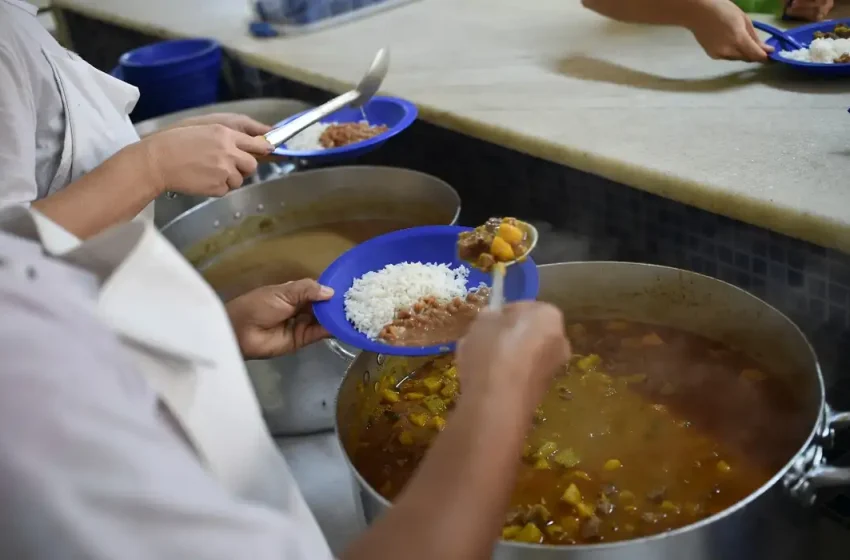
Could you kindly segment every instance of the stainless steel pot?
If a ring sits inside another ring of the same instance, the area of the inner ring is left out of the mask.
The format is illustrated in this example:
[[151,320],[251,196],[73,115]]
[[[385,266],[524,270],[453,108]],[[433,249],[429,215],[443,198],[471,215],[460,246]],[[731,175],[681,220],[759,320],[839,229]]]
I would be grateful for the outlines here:
[[[249,116],[263,123],[274,124],[290,116],[310,108],[310,104],[290,99],[260,98],[218,103],[177,112],[146,120],[135,125],[137,133],[142,137],[156,132],[187,118],[223,112],[242,114]],[[155,203],[155,224],[161,226],[169,222],[179,215],[207,199],[207,197],[171,194],[160,196]],[[295,166],[291,163],[282,162],[260,162],[256,174],[246,179],[246,185],[279,177],[293,170]]]
[[[682,560],[747,560],[769,558],[777,540],[780,520],[774,513],[788,505],[790,495],[810,505],[818,488],[850,484],[850,469],[826,466],[822,450],[830,444],[834,428],[850,425],[850,413],[834,413],[825,402],[823,380],[815,352],[799,329],[779,311],[744,291],[710,277],[671,268],[642,264],[607,262],[576,262],[540,266],[541,299],[558,305],[568,318],[624,318],[676,327],[742,348],[794,385],[807,410],[808,437],[800,443],[799,452],[761,488],[729,510],[687,527],[661,535],[618,543],[565,547],[539,546],[499,541],[493,552],[497,560]],[[338,436],[351,466],[349,450],[353,449],[368,412],[377,401],[374,391],[375,380],[394,373],[382,356],[363,352],[350,366],[341,385],[336,403]],[[352,468],[367,521],[371,522],[390,505]],[[798,558],[804,556],[791,554],[782,558]]]
[[[222,198],[208,200],[182,214],[162,229],[163,234],[200,270],[219,254],[264,236],[270,236],[326,223],[357,219],[393,218],[416,224],[453,224],[460,213],[460,198],[452,187],[435,177],[405,169],[360,166],[334,168],[303,172],[237,190]],[[248,370],[255,387],[267,423],[273,435],[293,435],[331,429],[333,425],[333,400],[343,374],[356,352],[330,340],[327,344],[314,344],[292,355],[269,360],[248,362]]]

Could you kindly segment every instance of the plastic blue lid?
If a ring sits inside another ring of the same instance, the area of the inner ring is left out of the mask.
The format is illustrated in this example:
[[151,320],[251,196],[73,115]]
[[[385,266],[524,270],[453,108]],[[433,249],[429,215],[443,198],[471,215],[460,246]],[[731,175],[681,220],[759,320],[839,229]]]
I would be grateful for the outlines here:
[[[462,264],[471,269],[466,286],[476,287],[483,283],[491,286],[491,276],[471,267],[457,256],[456,245],[459,233],[473,228],[457,226],[424,226],[397,231],[374,238],[356,246],[339,257],[320,276],[318,282],[334,289],[336,293],[331,300],[313,304],[315,317],[337,339],[358,349],[389,355],[422,356],[439,354],[455,350],[455,342],[436,346],[414,347],[391,346],[369,338],[356,330],[346,317],[344,307],[344,296],[355,280],[367,272],[380,270],[390,264],[414,262],[445,264],[455,268]],[[536,298],[539,288],[538,268],[530,258],[526,261],[508,268],[504,286],[506,302]]]
[[220,50],[220,44],[214,40],[201,38],[183,39],[163,41],[129,51],[120,57],[119,62],[123,67],[154,67],[175,64],[210,55]]

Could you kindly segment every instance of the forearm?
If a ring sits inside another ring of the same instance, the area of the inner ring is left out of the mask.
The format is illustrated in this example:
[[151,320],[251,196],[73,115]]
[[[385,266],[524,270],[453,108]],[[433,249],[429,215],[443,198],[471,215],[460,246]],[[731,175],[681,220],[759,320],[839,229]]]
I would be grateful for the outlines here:
[[701,9],[702,3],[716,1],[729,1],[727,0],[582,0],[583,6],[604,16],[623,22],[665,25],[687,25]]
[[378,520],[367,533],[346,551],[342,560],[373,560],[377,558],[404,558],[408,560],[462,560],[490,558],[493,541],[498,537],[514,484],[523,443],[531,418],[529,407],[518,403],[519,399],[504,391],[500,394],[463,396],[444,433],[439,436],[415,475],[389,512]]
[[126,147],[94,169],[58,192],[33,203],[33,207],[74,235],[83,240],[101,232],[109,227],[132,219],[157,197],[163,189],[148,168],[145,146],[137,143]]

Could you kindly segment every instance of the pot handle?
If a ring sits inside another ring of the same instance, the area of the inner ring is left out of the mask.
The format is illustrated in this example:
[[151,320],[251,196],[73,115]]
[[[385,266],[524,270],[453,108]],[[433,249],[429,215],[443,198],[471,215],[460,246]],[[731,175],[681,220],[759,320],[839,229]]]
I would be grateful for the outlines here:
[[270,173],[263,177],[258,177],[258,182],[265,182],[281,178],[289,175],[298,170],[298,166],[296,162],[286,161],[288,162],[279,162],[271,161],[268,165]]
[[835,412],[827,405],[824,411],[823,429],[819,435],[819,440],[799,456],[786,475],[784,481],[791,494],[807,505],[811,505],[815,502],[817,490],[823,488],[846,486],[850,487],[850,467],[837,467],[826,464],[824,453],[824,447],[829,447],[832,443],[835,430],[850,428],[850,412]]
[[348,361],[352,361],[358,356],[345,348],[335,339],[327,339],[325,342],[328,347],[336,354],[343,359]]
[[850,486],[850,467],[836,467],[828,465],[820,465],[812,470],[808,475],[809,490],[814,491],[820,488],[825,488],[843,486]]
[[846,429],[850,428],[850,412],[839,412],[841,413],[832,412],[831,416],[828,420],[830,426],[835,429]]

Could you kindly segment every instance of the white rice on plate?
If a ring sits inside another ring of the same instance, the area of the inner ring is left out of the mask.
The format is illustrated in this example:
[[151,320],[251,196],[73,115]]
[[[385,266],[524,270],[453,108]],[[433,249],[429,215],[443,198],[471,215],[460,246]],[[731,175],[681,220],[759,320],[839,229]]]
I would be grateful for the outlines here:
[[338,122],[328,123],[317,122],[301,131],[285,143],[286,148],[293,151],[305,152],[310,151],[324,150],[325,149],[319,141],[326,129]]
[[411,262],[404,262],[396,265],[389,265],[378,271],[369,272],[354,280],[353,284],[344,295],[344,305],[346,317],[357,330],[371,339],[377,338],[384,326],[392,322],[398,310],[410,308],[414,303],[429,295],[443,301],[451,300],[455,297],[465,298],[467,294],[466,284],[469,273],[469,269],[462,265],[454,269],[445,264]]
[[838,38],[839,39],[827,38],[819,38],[813,40],[808,48],[793,50],[784,50],[779,52],[780,56],[787,59],[802,62],[824,63],[831,64],[838,58],[845,54],[850,54],[850,39]]

